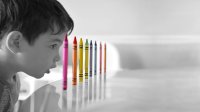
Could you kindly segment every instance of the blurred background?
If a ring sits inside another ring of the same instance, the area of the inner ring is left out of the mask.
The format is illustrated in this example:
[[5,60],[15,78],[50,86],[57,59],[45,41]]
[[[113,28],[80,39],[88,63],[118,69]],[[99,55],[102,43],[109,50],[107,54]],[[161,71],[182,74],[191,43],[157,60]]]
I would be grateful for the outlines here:
[[200,0],[149,0],[86,0],[82,1],[76,0],[58,0],[62,3],[73,19],[75,23],[75,27],[71,37],[76,36],[100,41],[104,41],[113,45],[119,55],[119,68],[128,69],[156,68],[170,68],[188,66],[199,66],[199,46],[200,38],[199,40],[200,32]]
[[[107,69],[111,74],[115,74],[115,72],[125,70],[152,70],[173,69],[196,68],[200,66],[200,0],[57,0],[61,2],[74,21],[75,25],[74,29],[69,38],[69,47],[71,50],[74,36],[77,36],[78,39],[82,38],[97,41],[99,46],[100,42],[107,44]],[[48,83],[62,79],[62,62],[60,61],[57,68],[53,70],[51,74],[46,75],[41,79],[37,80],[23,75],[22,79],[27,80],[32,80],[28,87],[22,85],[21,101],[25,99],[29,96],[38,88]],[[69,73],[71,73],[71,61],[71,57],[69,57]],[[69,55],[72,55],[72,51],[69,51]],[[36,81],[42,82],[36,84]],[[60,52],[62,55],[62,48]],[[27,83],[26,81],[21,83]]]

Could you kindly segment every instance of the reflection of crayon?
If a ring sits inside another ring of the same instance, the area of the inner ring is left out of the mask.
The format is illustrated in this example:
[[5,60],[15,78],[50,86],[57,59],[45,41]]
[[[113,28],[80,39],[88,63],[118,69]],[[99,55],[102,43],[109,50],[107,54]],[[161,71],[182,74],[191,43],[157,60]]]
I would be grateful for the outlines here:
[[77,106],[77,88],[76,87],[78,86],[73,86],[72,89],[72,112],[76,112]]
[[63,44],[64,44],[63,55],[63,90],[67,90],[67,79],[68,65],[68,41],[67,36],[66,34]]
[[104,100],[106,97],[106,73],[104,73],[104,95],[103,93],[104,96]]
[[102,93],[102,75],[99,75],[99,99],[101,99]]
[[100,75],[102,72],[102,44],[100,42]]
[[90,78],[89,81],[89,101],[92,101],[92,78]]
[[94,100],[96,100],[97,94],[97,76],[95,74],[94,79]]
[[75,36],[73,43],[73,50],[72,63],[73,64],[72,67],[73,71],[72,69],[73,74],[72,79],[72,85],[77,85],[77,41]]
[[81,37],[79,45],[79,82],[82,83],[83,81],[83,42]]
[[88,101],[88,80],[85,80],[85,85],[84,92],[85,90],[84,95],[85,95],[84,97],[84,101],[85,107],[87,105]]
[[78,108],[81,109],[82,108],[83,98],[84,97],[83,94],[83,85],[81,83],[79,86],[79,91],[78,104]]
[[[67,91],[63,91],[62,94],[62,112],[63,112],[67,111],[68,107],[68,103],[67,100],[68,102],[67,97]],[[41,111],[39,112],[43,112],[45,111]],[[45,107],[43,106],[42,106],[40,107]]]
[[106,72],[106,42],[104,45],[104,75]]
[[93,48],[92,39],[90,42],[90,77],[92,77],[92,63],[93,57],[92,59],[93,53]]
[[86,38],[85,49],[85,79],[88,79],[88,40]]
[[94,75],[96,75],[97,71],[97,44],[95,40],[95,48],[94,49],[95,55],[94,68]]

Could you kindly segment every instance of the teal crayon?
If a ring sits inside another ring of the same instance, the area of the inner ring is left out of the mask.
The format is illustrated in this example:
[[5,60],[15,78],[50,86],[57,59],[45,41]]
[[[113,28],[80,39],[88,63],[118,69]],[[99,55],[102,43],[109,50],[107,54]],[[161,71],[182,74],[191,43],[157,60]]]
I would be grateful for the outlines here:
[[97,73],[97,44],[95,40],[94,53],[95,54],[94,61],[94,75],[98,74]]
[[92,62],[93,58],[93,48],[92,39],[90,42],[90,70],[89,74],[90,72],[90,77],[92,77],[92,68],[93,64],[92,66],[93,60]]

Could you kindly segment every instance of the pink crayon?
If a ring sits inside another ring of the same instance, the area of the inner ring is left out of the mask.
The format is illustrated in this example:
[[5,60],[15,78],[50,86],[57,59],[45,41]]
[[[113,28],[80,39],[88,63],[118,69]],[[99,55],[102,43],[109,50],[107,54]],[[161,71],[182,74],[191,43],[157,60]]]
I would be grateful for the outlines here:
[[67,36],[66,34],[63,44],[64,45],[63,52],[63,90],[67,90],[67,79],[68,65],[68,41]]

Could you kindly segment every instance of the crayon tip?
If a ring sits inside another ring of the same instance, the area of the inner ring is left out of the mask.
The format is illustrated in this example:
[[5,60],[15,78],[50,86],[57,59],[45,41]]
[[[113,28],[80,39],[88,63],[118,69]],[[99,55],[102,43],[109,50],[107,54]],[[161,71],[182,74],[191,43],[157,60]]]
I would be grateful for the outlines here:
[[83,42],[82,37],[80,40],[80,44],[84,43]]
[[73,44],[77,44],[76,35],[74,38]]
[[95,45],[97,45],[96,41],[95,40]]
[[88,45],[88,39],[86,39],[86,45]]
[[67,34],[66,35],[64,39],[64,41],[68,41]]
[[90,42],[90,45],[92,45],[92,39]]

